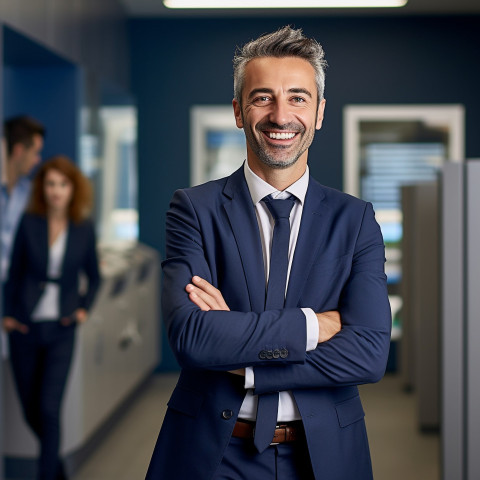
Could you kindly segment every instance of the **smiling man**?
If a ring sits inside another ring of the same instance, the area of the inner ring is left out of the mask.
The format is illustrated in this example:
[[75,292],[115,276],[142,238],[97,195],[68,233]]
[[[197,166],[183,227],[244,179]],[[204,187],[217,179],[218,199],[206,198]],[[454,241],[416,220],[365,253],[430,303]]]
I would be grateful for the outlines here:
[[372,473],[364,416],[357,385],[380,380],[384,373],[389,347],[391,321],[384,270],[384,244],[370,204],[317,183],[308,173],[308,150],[324,118],[324,55],[321,45],[296,30],[286,27],[247,43],[234,57],[234,113],[237,126],[246,132],[247,158],[243,166],[229,177],[175,193],[167,218],[167,243],[163,286],[162,307],[170,344],[183,371],[172,395],[146,479],[261,480],[369,480]]
[[326,99],[319,99],[315,82],[315,73],[311,64],[301,58],[291,57],[276,58],[270,57],[252,59],[245,67],[245,82],[242,91],[233,102],[237,126],[244,129],[247,141],[247,155],[250,168],[255,169],[264,167],[287,169],[300,160],[297,174],[304,174],[309,147],[313,140],[315,129],[321,129]]

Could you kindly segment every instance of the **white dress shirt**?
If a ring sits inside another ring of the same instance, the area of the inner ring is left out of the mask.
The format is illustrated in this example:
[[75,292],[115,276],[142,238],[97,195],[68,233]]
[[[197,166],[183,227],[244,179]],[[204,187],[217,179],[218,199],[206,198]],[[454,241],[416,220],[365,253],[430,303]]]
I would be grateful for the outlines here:
[[[46,282],[45,290],[36,305],[31,317],[33,321],[54,321],[59,319],[60,315],[60,284],[53,282]],[[58,235],[53,244],[49,246],[48,259],[47,276],[52,279],[58,279],[61,275],[63,262],[65,254],[67,237],[67,228],[63,232]]]
[[[244,166],[245,177],[254,206],[258,222],[261,240],[265,272],[265,276],[268,282],[271,246],[274,226],[274,220],[268,208],[262,200],[265,196],[270,195],[276,199],[283,199],[293,195],[296,200],[290,215],[290,234],[286,288],[287,291],[292,262],[300,226],[304,203],[309,181],[309,170],[307,165],[304,175],[300,179],[283,191],[278,191],[255,174],[249,167],[246,160]],[[247,367],[245,374],[245,386],[247,393],[239,413],[239,418],[247,420],[255,420],[257,408],[257,395],[253,395],[254,381],[254,372],[252,367]],[[301,419],[300,415],[293,396],[290,391],[279,392],[279,405],[277,418],[279,422],[287,422]],[[306,319],[307,333],[306,351],[314,350],[317,346],[319,330],[317,318],[312,309],[302,308]]]

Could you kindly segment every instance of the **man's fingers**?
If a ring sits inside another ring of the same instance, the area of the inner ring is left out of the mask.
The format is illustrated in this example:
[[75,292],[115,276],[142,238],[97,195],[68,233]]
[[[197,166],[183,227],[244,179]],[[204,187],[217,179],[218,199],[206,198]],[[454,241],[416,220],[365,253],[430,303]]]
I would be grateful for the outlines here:
[[[221,309],[215,297],[211,295],[191,284],[186,286],[186,291],[190,294],[195,294],[195,297],[199,299],[206,305],[210,308],[207,309],[219,310]],[[193,302],[196,303],[198,306],[198,302]]]
[[190,300],[199,307],[202,311],[217,310],[222,310],[229,311],[228,306],[223,298],[221,292],[207,281],[198,276],[194,276],[192,279],[192,283],[187,285],[185,289],[189,295]]
[[196,276],[195,275],[192,279],[193,284],[203,291],[216,299],[221,298],[221,294],[218,289],[217,289],[212,285],[208,282],[200,277]]
[[329,340],[341,330],[341,317],[339,311],[329,311],[317,314],[319,325],[319,333],[318,344]]
[[189,299],[195,304],[203,311],[207,311],[211,310],[210,306],[205,302],[204,302],[202,298],[198,296],[195,292],[190,292],[189,295]]
[[230,310],[224,299],[220,291],[208,282],[200,277],[195,275],[192,279],[193,284],[200,290],[195,292],[200,295],[205,302],[210,305],[212,309],[217,310]]

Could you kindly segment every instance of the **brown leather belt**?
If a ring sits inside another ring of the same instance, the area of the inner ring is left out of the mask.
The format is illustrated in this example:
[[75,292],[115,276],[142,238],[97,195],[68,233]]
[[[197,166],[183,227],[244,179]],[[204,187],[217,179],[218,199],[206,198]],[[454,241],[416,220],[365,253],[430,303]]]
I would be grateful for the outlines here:
[[[289,442],[294,442],[303,438],[304,438],[304,433],[302,421],[295,421],[277,425],[272,442],[274,444]],[[255,424],[256,423],[238,420],[235,424],[232,435],[238,438],[253,439],[255,431]]]

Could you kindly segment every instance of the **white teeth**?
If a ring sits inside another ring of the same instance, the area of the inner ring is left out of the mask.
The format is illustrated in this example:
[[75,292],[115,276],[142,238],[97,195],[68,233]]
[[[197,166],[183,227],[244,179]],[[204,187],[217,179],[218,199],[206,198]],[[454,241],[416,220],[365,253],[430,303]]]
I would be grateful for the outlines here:
[[294,137],[295,135],[295,133],[281,133],[269,132],[269,137],[272,139],[290,139]]

